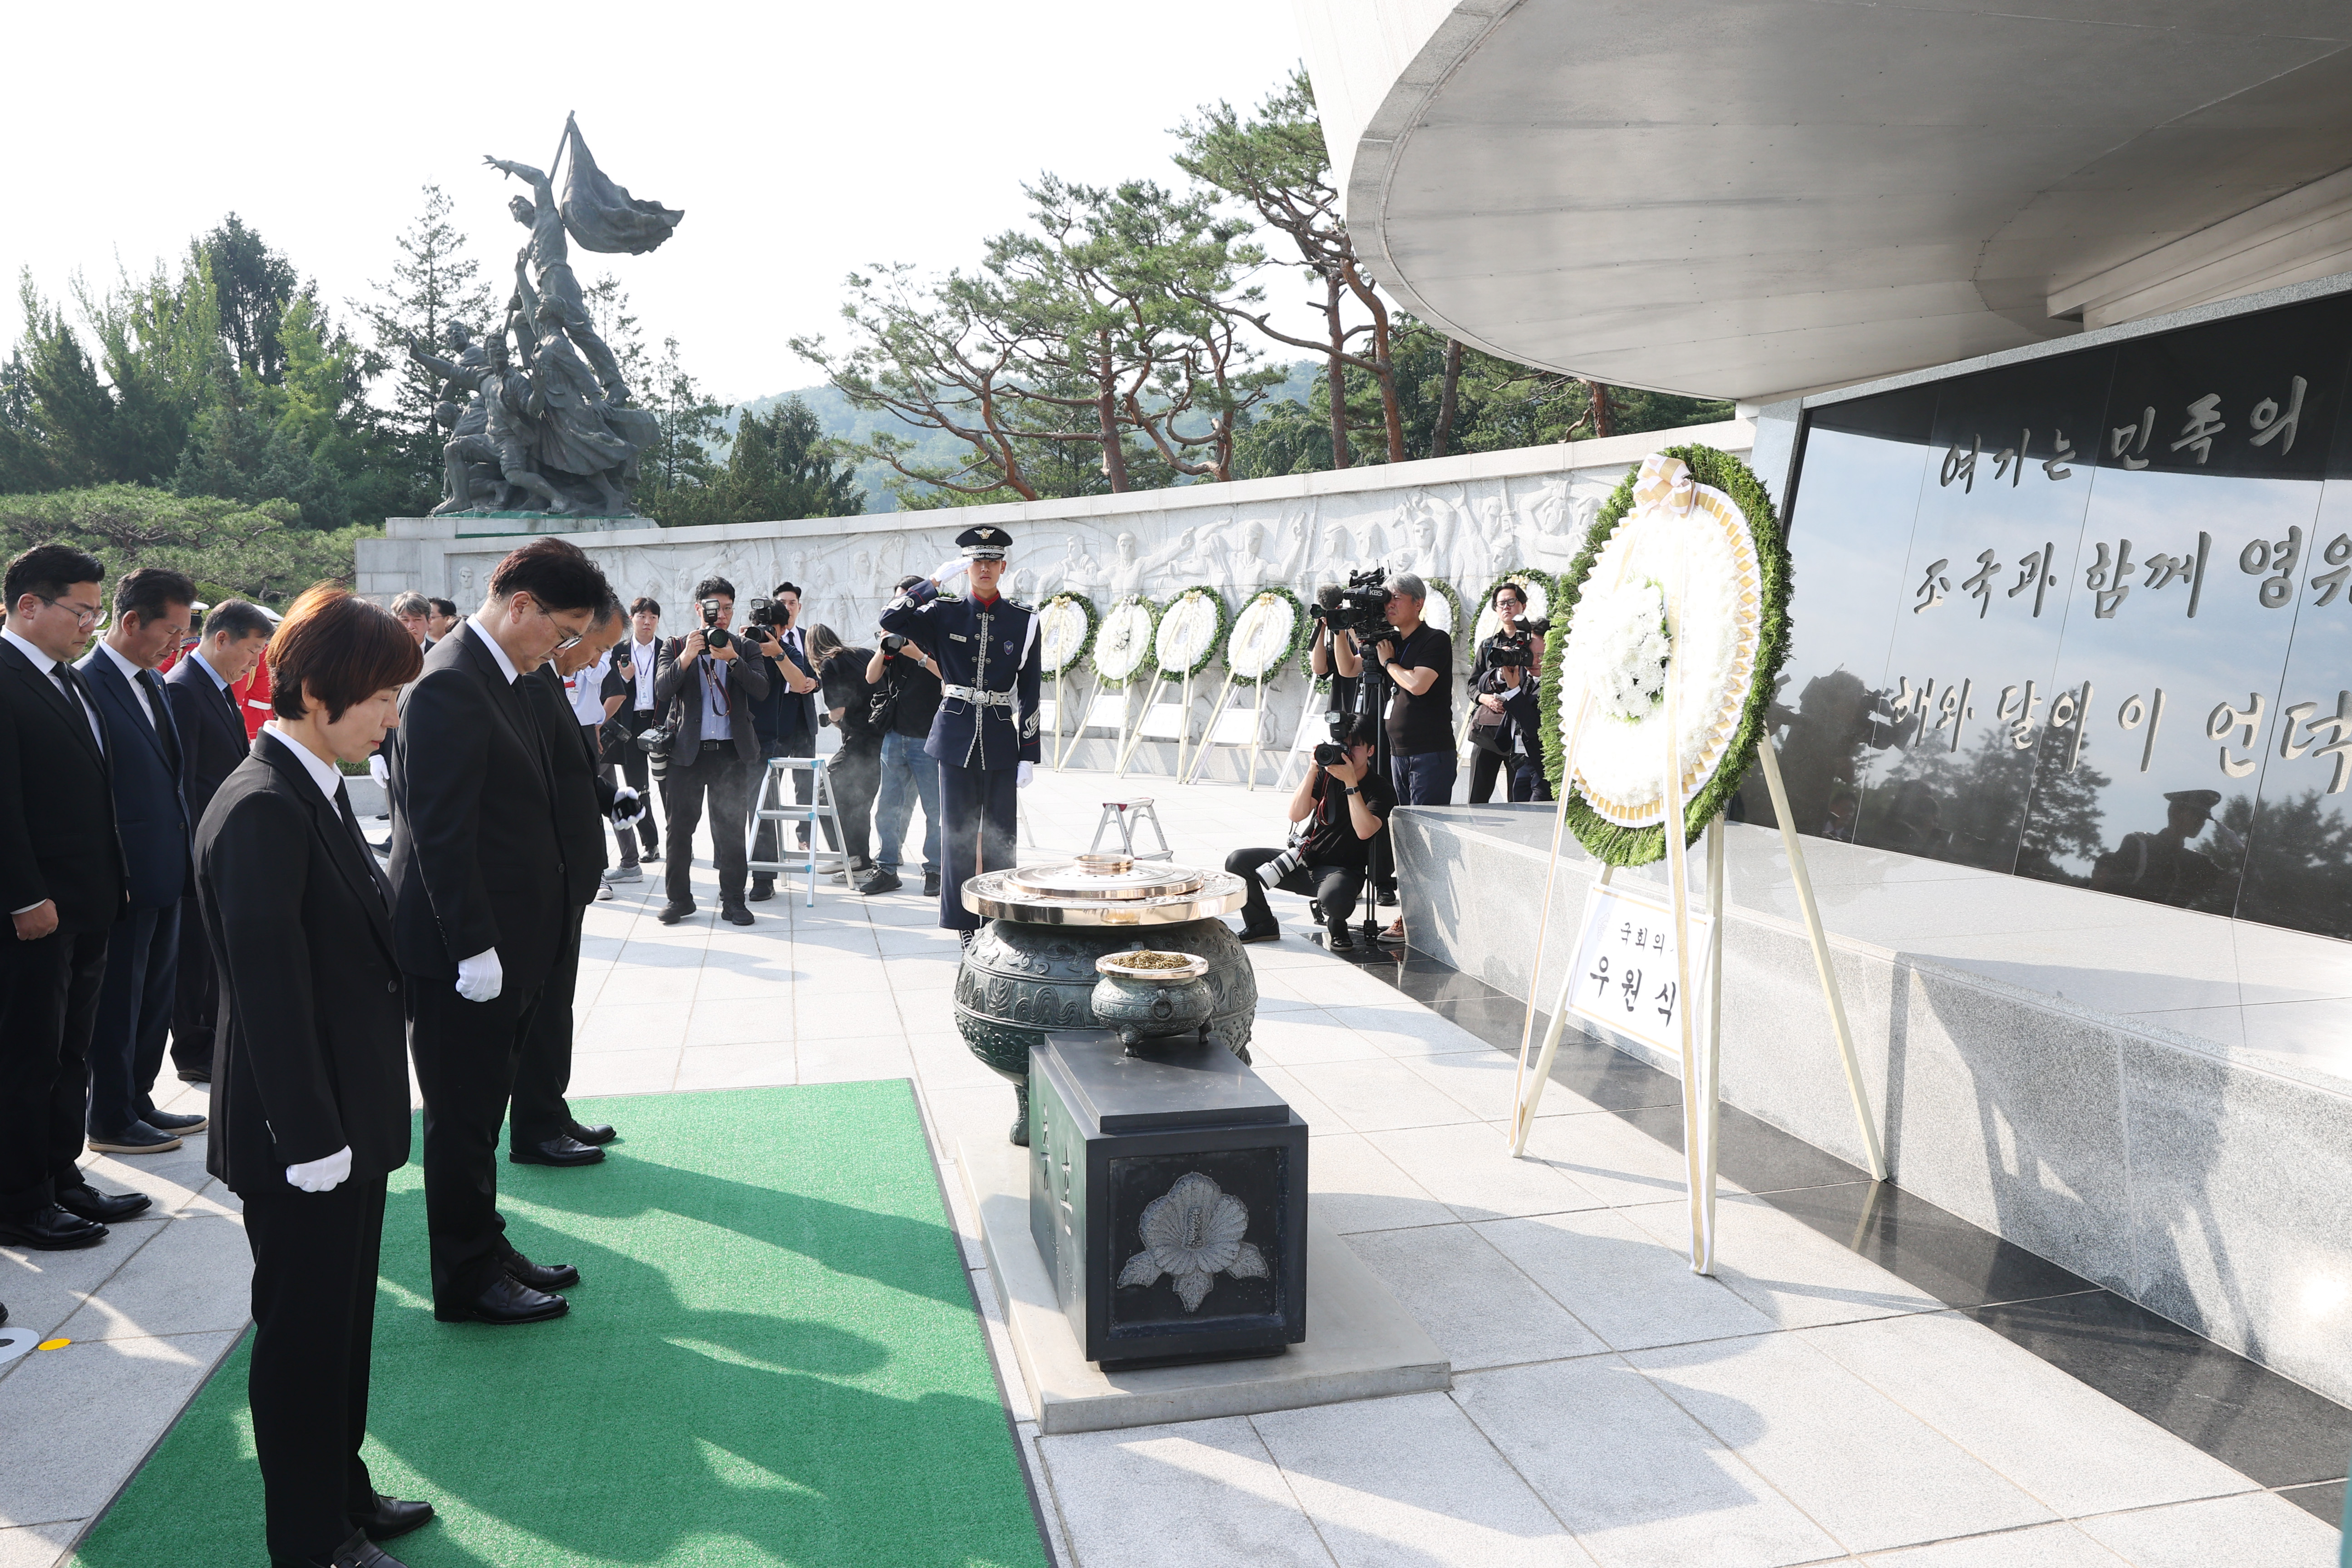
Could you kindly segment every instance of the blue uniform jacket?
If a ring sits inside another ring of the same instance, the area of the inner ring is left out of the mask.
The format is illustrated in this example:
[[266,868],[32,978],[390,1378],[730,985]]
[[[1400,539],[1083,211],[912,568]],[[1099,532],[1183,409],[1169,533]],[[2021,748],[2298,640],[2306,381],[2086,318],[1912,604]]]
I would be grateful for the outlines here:
[[[984,605],[976,599],[941,596],[932,584],[921,583],[892,603],[880,618],[884,629],[910,638],[939,664],[945,690],[925,746],[926,752],[944,765],[1000,772],[1039,759],[1040,651],[1036,645],[1034,611],[1003,596]],[[1010,704],[978,703],[954,694],[956,687],[988,694],[1011,693]]]

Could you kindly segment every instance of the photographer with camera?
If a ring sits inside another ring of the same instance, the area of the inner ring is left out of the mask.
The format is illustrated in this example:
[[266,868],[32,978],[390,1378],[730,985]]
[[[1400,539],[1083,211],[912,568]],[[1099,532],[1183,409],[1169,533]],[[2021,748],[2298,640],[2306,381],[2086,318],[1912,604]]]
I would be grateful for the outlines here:
[[[895,890],[902,885],[898,873],[915,802],[919,798],[926,821],[922,847],[925,897],[940,896],[940,766],[923,749],[942,696],[940,672],[929,655],[908,637],[886,632],[865,673],[875,692],[870,711],[874,726],[881,731],[880,781],[874,812],[876,876],[857,889],[864,895]],[[899,579],[894,591],[903,595],[924,580],[918,575]]]
[[1543,773],[1536,693],[1549,624],[1524,622],[1525,593],[1517,584],[1507,582],[1496,588],[1491,604],[1502,625],[1478,646],[1467,687],[1475,706],[1467,732],[1475,751],[1468,800],[1475,805],[1490,801],[1497,775],[1507,765],[1507,798],[1514,803],[1550,799]]
[[840,746],[827,763],[830,791],[846,843],[847,863],[836,879],[862,893],[876,876],[869,852],[870,828],[875,795],[879,783],[883,731],[871,721],[874,688],[865,673],[875,656],[873,650],[848,647],[829,626],[820,624],[809,634],[809,651],[822,682],[827,716],[840,735]]
[[690,886],[691,844],[708,798],[724,920],[740,926],[753,923],[745,903],[746,839],[738,825],[747,820],[747,765],[759,763],[761,746],[750,715],[772,687],[768,662],[730,632],[735,599],[732,584],[714,576],[698,584],[694,595],[702,625],[678,642],[663,647],[656,665],[656,703],[678,705],[664,786],[671,846],[666,864],[667,900],[658,919],[673,925],[696,911]]
[[[635,738],[659,722],[659,710],[654,696],[659,647],[660,604],[642,595],[630,605],[629,634],[614,647],[603,689],[606,700],[618,699],[618,706],[606,721],[600,773],[607,784],[629,786],[651,802],[649,758]],[[614,827],[622,858],[619,867],[606,875],[607,882],[628,883],[643,880],[640,862],[660,859],[658,826],[651,805],[633,827]]]
[[1314,761],[1289,804],[1291,823],[1308,825],[1301,840],[1289,849],[1244,848],[1228,855],[1223,868],[1243,878],[1246,897],[1240,938],[1244,943],[1273,940],[1282,934],[1265,897],[1269,887],[1309,897],[1313,918],[1325,928],[1330,952],[1351,952],[1356,944],[1346,921],[1355,910],[1373,841],[1380,837],[1397,802],[1389,782],[1377,775],[1375,721],[1361,717],[1354,721],[1344,742],[1323,742],[1315,747]]
[[[789,581],[777,584],[770,599],[753,599],[745,631],[771,668],[769,694],[753,705],[751,721],[761,745],[747,770],[746,796],[747,827],[772,757],[814,757],[818,725],[815,696],[819,684],[815,667],[808,653],[806,633],[800,626],[801,591]],[[769,862],[777,858],[778,825],[773,820],[757,823],[751,858]],[[773,874],[753,875],[748,895],[750,901],[765,901],[773,896]],[[796,802],[805,806],[812,797],[814,773],[801,769],[793,774]],[[798,824],[798,844],[805,850],[809,840],[807,824]]]

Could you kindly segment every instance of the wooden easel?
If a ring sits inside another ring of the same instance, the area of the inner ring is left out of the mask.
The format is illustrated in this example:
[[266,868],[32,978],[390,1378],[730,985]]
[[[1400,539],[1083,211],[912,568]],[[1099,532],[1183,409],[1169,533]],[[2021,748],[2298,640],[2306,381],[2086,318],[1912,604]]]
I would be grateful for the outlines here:
[[[1724,818],[1719,815],[1706,825],[1706,911],[1711,918],[1698,994],[1692,989],[1690,882],[1679,750],[1679,660],[1668,665],[1663,715],[1666,746],[1664,830],[1673,917],[1675,923],[1680,1058],[1693,1271],[1714,1273],[1723,938],[1726,921]],[[1873,1180],[1885,1180],[1886,1165],[1801,846],[1792,820],[1774,742],[1766,732],[1754,749],[1777,816]],[[1591,716],[1590,698],[1580,692],[1577,726],[1570,731],[1516,1079],[1509,1149],[1514,1157],[1523,1157],[1564,1026],[1577,975],[1573,959],[1561,984],[1531,1076],[1528,1058],[1551,901],[1579,742]],[[1603,865],[1599,885],[1609,886],[1616,868]],[[1695,1031],[1693,1018],[1704,1001],[1705,1023]]]

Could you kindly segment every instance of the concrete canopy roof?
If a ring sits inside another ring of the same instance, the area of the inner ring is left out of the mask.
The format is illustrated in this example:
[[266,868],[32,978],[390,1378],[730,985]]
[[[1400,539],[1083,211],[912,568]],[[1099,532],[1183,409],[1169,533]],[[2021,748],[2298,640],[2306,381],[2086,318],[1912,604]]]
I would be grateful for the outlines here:
[[2352,5],[2313,0],[2045,0],[2003,8],[1818,0],[1297,0],[1319,102],[1358,248],[1382,286],[1415,314],[1496,354],[1617,384],[1747,400],[1948,362],[2071,332],[2102,274],[2141,277],[2162,248],[2352,163]]

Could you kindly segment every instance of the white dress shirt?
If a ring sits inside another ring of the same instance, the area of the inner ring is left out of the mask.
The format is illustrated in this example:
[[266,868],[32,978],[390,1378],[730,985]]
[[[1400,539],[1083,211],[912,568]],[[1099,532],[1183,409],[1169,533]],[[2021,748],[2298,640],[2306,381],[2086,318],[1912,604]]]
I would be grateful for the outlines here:
[[[32,663],[34,668],[48,675],[54,686],[71,704],[76,702],[74,690],[58,673],[59,663],[12,628],[0,626],[0,637],[16,647]],[[78,703],[90,727],[92,734],[102,754],[106,750],[102,724],[93,708],[85,701]]]
[[721,703],[731,707],[731,699],[727,690],[727,670],[725,665],[708,655],[697,661],[703,704],[701,739],[707,741],[732,739],[731,714]]
[[604,678],[612,666],[612,655],[608,652],[593,664],[565,679],[564,686],[577,721],[584,727],[602,724],[604,719],[602,689]]
[[658,642],[658,638],[641,643],[631,642],[631,658],[634,668],[634,707],[636,711],[650,711],[655,705],[654,693]]
[[115,666],[129,684],[150,726],[160,733],[160,726],[144,683],[139,679],[142,670],[106,642],[101,641],[99,647]]
[[519,676],[518,668],[478,614],[468,618],[468,623],[493,657],[510,686]]
[[305,745],[284,731],[278,720],[274,719],[265,722],[261,729],[275,735],[300,762],[331,805],[334,803],[338,793],[343,786],[342,775],[336,765],[320,758]]

